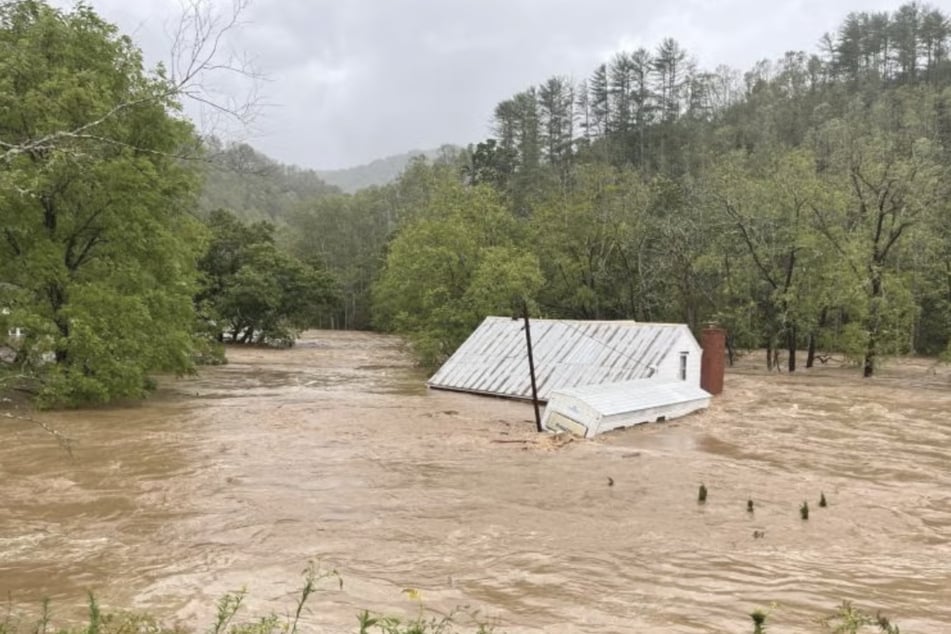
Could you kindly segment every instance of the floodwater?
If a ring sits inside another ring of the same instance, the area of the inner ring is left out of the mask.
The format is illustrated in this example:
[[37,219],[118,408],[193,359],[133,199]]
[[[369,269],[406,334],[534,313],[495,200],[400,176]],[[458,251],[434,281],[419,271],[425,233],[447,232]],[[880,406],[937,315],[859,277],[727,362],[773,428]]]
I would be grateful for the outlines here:
[[[72,459],[37,425],[0,418],[0,592],[16,610],[32,610],[47,596],[61,618],[75,616],[90,589],[106,607],[137,607],[203,629],[212,621],[215,597],[246,586],[250,611],[288,612],[308,560],[339,571],[345,585],[324,582],[305,616],[310,632],[355,631],[356,613],[364,608],[413,615],[418,608],[401,590],[419,588],[424,606],[442,612],[467,604],[508,632],[745,632],[751,609],[767,609],[775,632],[818,632],[817,619],[846,599],[889,616],[907,632],[951,631],[951,374],[920,361],[893,366],[883,377],[864,382],[852,371],[827,367],[797,376],[761,373],[749,363],[727,375],[726,392],[709,411],[688,418],[613,432],[591,441],[560,442],[534,435],[530,404],[428,390],[397,339],[370,334],[313,332],[291,350],[232,349],[228,366],[203,369],[199,377],[166,382],[155,398],[140,406],[42,415],[42,420],[75,440]],[[710,491],[705,506],[695,501],[701,481]],[[808,522],[798,516],[803,499],[811,504]],[[820,491],[829,499],[829,508],[818,508]]]

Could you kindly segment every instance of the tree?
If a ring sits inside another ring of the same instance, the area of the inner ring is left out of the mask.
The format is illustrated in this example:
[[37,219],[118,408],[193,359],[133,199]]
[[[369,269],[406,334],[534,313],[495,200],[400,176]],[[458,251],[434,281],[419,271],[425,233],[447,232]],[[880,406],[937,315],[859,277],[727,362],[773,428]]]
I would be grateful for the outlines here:
[[517,221],[505,208],[497,194],[486,186],[467,187],[451,179],[445,179],[438,186],[428,205],[420,210],[420,214],[401,228],[390,244],[384,268],[373,290],[373,305],[377,328],[407,334],[425,366],[435,366],[447,357],[487,314],[508,313],[517,299],[532,299],[542,284],[537,257],[519,247]]
[[[9,36],[6,43],[5,58],[13,61],[4,68],[6,72],[22,71],[30,56],[45,55],[42,45],[53,42],[35,39],[39,25],[58,20],[68,29],[78,29],[84,19],[94,23],[100,37],[110,42],[105,49],[121,44],[126,50],[120,54],[128,59],[118,72],[134,72],[149,84],[137,85],[134,92],[120,89],[106,91],[95,104],[87,103],[81,117],[56,121],[47,120],[41,136],[0,138],[0,164],[8,163],[25,154],[55,150],[62,152],[75,151],[77,143],[92,141],[100,144],[134,148],[147,152],[160,151],[145,144],[140,147],[135,143],[138,139],[114,135],[115,120],[123,118],[127,110],[150,106],[180,113],[182,101],[189,101],[202,110],[202,117],[212,121],[229,118],[245,125],[253,119],[260,105],[254,95],[261,76],[249,61],[227,53],[223,41],[229,33],[237,28],[250,0],[234,0],[230,13],[218,13],[212,0],[187,0],[182,3],[183,13],[173,31],[169,63],[156,68],[152,73],[144,73],[140,54],[127,36],[121,36],[113,25],[106,24],[88,7],[80,3],[71,14],[52,9],[44,0],[8,0],[0,5],[0,22]],[[97,48],[88,41],[91,49],[71,48],[66,40],[58,40],[55,44],[64,45],[62,60],[46,56],[45,66],[76,67],[78,56],[93,54],[111,55],[108,50]],[[226,75],[249,83],[247,99],[242,100],[216,93],[211,80],[214,75]],[[200,159],[204,149],[195,136],[190,142],[176,147],[174,157]],[[15,42],[25,45],[32,41],[32,48],[17,49]],[[31,73],[26,73],[19,78],[26,81]]]
[[919,34],[921,19],[921,7],[917,2],[903,4],[894,15],[890,24],[894,55],[898,70],[898,79],[905,83],[913,83],[918,79],[919,43]]
[[590,103],[591,119],[589,127],[593,137],[601,137],[607,134],[610,128],[610,118],[611,114],[610,99],[611,91],[608,76],[607,66],[603,64],[597,67],[590,80]]
[[836,139],[836,148],[832,162],[836,167],[826,175],[842,194],[842,204],[817,207],[814,211],[821,232],[841,258],[863,290],[862,322],[863,326],[862,359],[863,374],[868,377],[875,373],[880,355],[886,351],[907,351],[914,320],[914,303],[908,291],[908,273],[895,266],[906,242],[915,241],[915,235],[933,214],[947,214],[947,166],[941,163],[939,150],[930,139],[919,137],[913,125],[890,130],[881,122],[891,120],[896,110],[901,108],[902,93],[882,103],[875,111],[879,124],[870,128],[866,120],[849,119],[830,122],[823,133]]
[[[288,220],[288,226],[280,235],[281,241],[291,254],[304,261],[318,260],[334,278],[339,288],[340,300],[324,313],[327,319],[323,324],[332,328],[366,329],[371,327],[370,289],[382,266],[384,249],[402,215],[412,213],[402,207],[414,205],[409,186],[401,193],[397,184],[384,187],[364,189],[354,194],[320,198],[301,206]],[[413,175],[420,175],[428,172],[433,167],[416,164],[413,168]],[[408,185],[411,178],[408,174],[402,184]]]
[[692,65],[688,64],[686,51],[672,38],[665,38],[658,47],[653,59],[653,66],[657,98],[657,108],[659,115],[661,130],[658,136],[658,153],[657,164],[662,170],[669,171],[677,162],[670,157],[680,149],[675,137],[678,130],[675,124],[682,113],[684,91],[688,84],[688,79],[692,71]]
[[574,94],[571,82],[566,77],[552,77],[538,88],[538,96],[544,155],[549,163],[565,167],[571,155],[574,132]]
[[937,9],[926,9],[922,19],[920,32],[921,38],[920,47],[923,51],[925,64],[926,82],[933,83],[939,81],[941,72],[947,72],[944,67],[947,63],[949,39],[951,35],[951,25],[948,18]]
[[645,166],[647,159],[647,128],[652,121],[656,110],[656,95],[651,87],[651,73],[654,62],[649,51],[643,48],[639,48],[630,56],[631,88],[631,99],[635,125],[637,132],[637,165]]
[[610,90],[610,127],[613,133],[619,136],[623,139],[628,135],[632,126],[632,77],[633,65],[631,57],[625,53],[619,53],[614,56],[609,68]]
[[198,181],[190,167],[173,158],[196,143],[191,125],[179,117],[174,87],[162,73],[146,73],[140,53],[129,40],[84,5],[65,13],[36,0],[0,4],[0,179],[0,280],[7,291],[2,298],[16,321],[28,331],[14,363],[38,376],[40,403],[50,405],[102,402],[143,395],[150,371],[186,373],[192,369],[194,315],[191,300],[195,287],[194,271],[202,234],[198,225],[190,216]]
[[681,48],[677,42],[671,38],[665,38],[659,46],[653,60],[653,64],[656,75],[658,100],[661,120],[665,122],[673,121],[680,115],[682,108],[682,92],[687,83],[689,67],[685,50]]
[[278,249],[275,244],[273,226],[263,221],[246,227],[227,211],[219,210],[212,214],[209,221],[212,237],[206,253],[198,264],[204,276],[204,285],[196,300],[207,319],[212,323],[221,340],[226,333],[231,341],[246,343],[290,345],[300,330],[319,324],[322,314],[337,299],[335,282],[319,265],[306,263]]
[[801,150],[783,153],[762,152],[749,156],[734,154],[710,174],[715,202],[723,211],[728,235],[746,251],[748,266],[753,280],[751,298],[756,303],[764,328],[763,337],[767,345],[767,365],[771,370],[777,358],[775,353],[781,345],[787,349],[787,369],[791,373],[797,369],[797,353],[804,334],[809,334],[811,342],[819,322],[819,312],[826,309],[824,293],[816,289],[830,285],[824,277],[828,264],[823,258],[817,235],[812,225],[812,209],[828,204],[830,196],[815,173],[815,159],[809,152]]
[[648,194],[640,176],[631,170],[619,170],[603,163],[575,167],[565,191],[551,191],[535,208],[530,226],[534,250],[541,262],[546,282],[538,297],[540,308],[558,317],[598,319],[644,317],[650,314],[651,293],[644,292],[650,278],[642,268],[649,238],[645,222]]
[[475,148],[471,150],[469,162],[464,169],[464,173],[471,184],[489,184],[501,191],[507,190],[515,170],[517,153],[514,147],[508,149],[502,148],[493,137],[477,144]]

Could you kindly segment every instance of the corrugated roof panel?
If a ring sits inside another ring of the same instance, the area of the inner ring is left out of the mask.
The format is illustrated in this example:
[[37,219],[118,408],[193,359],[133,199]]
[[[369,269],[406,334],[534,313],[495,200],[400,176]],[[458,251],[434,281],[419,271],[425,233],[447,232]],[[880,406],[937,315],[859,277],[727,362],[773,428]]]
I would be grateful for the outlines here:
[[710,394],[699,387],[685,382],[665,382],[641,379],[626,382],[596,385],[591,385],[562,389],[551,393],[550,398],[565,395],[580,400],[604,416],[608,416],[686,402],[711,398]]
[[[651,324],[628,321],[583,321],[534,319],[530,322],[539,398],[544,401],[555,390],[593,384],[614,383],[650,377],[654,370],[670,353],[681,335],[691,336],[686,326],[679,324]],[[487,317],[482,323],[427,383],[434,388],[474,392],[519,398],[531,398],[531,391],[523,322],[505,317]]]

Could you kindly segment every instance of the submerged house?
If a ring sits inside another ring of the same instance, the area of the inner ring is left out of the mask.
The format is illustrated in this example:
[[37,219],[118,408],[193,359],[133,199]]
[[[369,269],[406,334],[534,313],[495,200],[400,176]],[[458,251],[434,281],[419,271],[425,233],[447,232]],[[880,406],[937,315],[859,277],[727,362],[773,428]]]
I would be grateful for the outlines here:
[[[700,388],[702,350],[688,327],[682,324],[641,323],[632,321],[586,321],[533,319],[530,326],[539,400],[550,402],[543,421],[549,421],[553,430],[570,429],[565,419],[571,415],[571,409],[560,405],[572,399],[579,412],[583,409],[579,403],[586,402],[588,415],[585,421],[575,421],[586,429],[583,435],[593,435],[609,428],[682,415],[708,406],[710,395]],[[525,333],[522,321],[504,317],[487,317],[426,384],[431,388],[529,400],[532,394]]]

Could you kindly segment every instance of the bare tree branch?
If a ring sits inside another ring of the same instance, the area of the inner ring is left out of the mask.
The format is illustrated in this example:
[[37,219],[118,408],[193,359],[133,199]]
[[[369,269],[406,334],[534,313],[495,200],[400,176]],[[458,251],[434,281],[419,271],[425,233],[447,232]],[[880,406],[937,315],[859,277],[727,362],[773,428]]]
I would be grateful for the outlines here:
[[[216,117],[236,120],[241,126],[249,126],[264,106],[257,90],[265,78],[247,57],[225,52],[225,42],[243,23],[241,19],[252,0],[233,0],[230,10],[222,14],[215,7],[213,0],[183,0],[181,14],[169,36],[171,41],[169,76],[162,81],[163,89],[152,91],[141,97],[118,103],[87,122],[70,129],[54,131],[39,137],[17,142],[0,139],[0,164],[7,163],[24,154],[33,154],[60,148],[68,141],[91,141],[138,149],[134,145],[112,138],[97,131],[126,111],[148,104],[159,103],[163,106],[176,99],[197,104],[204,114],[210,109]],[[248,84],[247,94],[240,100],[221,91],[214,90],[210,81],[217,76],[228,76]],[[197,153],[166,153],[173,158],[197,158]],[[154,77],[163,78],[164,70],[160,67]],[[164,154],[153,150],[142,150],[155,154]]]

